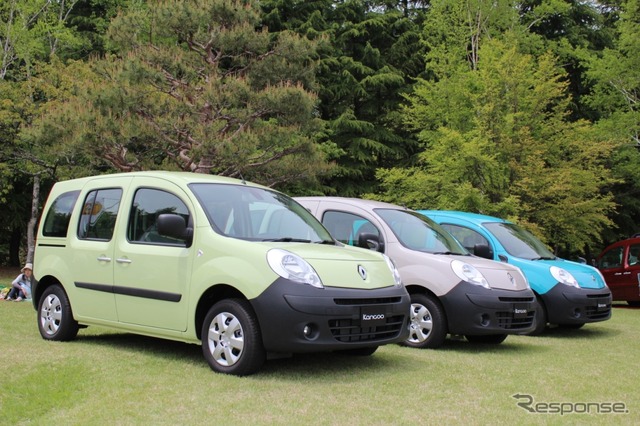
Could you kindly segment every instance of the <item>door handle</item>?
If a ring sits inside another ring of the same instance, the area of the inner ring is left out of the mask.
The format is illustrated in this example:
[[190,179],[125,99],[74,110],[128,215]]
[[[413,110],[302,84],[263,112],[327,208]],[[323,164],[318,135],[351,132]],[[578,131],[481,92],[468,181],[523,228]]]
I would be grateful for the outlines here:
[[133,262],[129,259],[125,258],[120,258],[116,259],[116,262],[121,263],[131,263]]
[[112,258],[104,256],[100,256],[96,259],[99,261],[110,262]]

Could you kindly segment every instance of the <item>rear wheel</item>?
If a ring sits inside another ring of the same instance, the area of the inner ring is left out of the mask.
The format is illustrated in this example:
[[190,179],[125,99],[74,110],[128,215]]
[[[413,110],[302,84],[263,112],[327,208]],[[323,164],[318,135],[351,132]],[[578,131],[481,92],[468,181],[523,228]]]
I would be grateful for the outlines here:
[[74,320],[70,303],[65,291],[60,285],[55,284],[48,287],[44,292],[39,301],[38,308],[38,327],[41,335],[45,340],[60,341],[66,341],[73,340],[77,335],[79,328],[78,323]]
[[228,299],[216,303],[209,311],[203,324],[202,333],[202,347],[204,356],[211,368],[217,372],[241,376],[252,374],[259,370],[266,358],[266,353],[262,342],[261,335],[257,319],[249,303],[241,299]]
[[465,337],[468,341],[472,343],[485,344],[499,344],[503,342],[507,338],[507,334],[497,334],[493,335],[465,335]]
[[410,322],[409,327],[410,331],[409,338],[403,342],[403,345],[416,348],[438,348],[444,343],[447,333],[447,327],[445,314],[443,309],[439,303],[434,297],[424,294],[411,294],[411,301]]

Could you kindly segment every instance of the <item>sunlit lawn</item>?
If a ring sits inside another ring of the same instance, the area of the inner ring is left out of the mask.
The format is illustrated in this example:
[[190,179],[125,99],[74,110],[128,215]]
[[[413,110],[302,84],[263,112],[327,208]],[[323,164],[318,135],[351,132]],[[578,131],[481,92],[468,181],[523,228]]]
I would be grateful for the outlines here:
[[[640,309],[616,307],[611,321],[588,325],[579,330],[550,329],[541,337],[511,336],[502,344],[495,346],[474,345],[462,340],[450,339],[441,350],[415,350],[394,345],[382,347],[371,357],[349,357],[332,354],[319,354],[269,361],[260,373],[242,379],[213,373],[204,360],[199,346],[136,336],[96,327],[81,330],[77,340],[68,343],[46,342],[38,334],[35,311],[30,303],[2,302],[0,306],[0,352],[4,367],[0,379],[0,424],[97,424],[283,424],[371,425],[394,424],[640,424],[640,386],[637,369],[640,352]],[[528,395],[537,411],[553,411],[553,407],[582,411],[589,407],[590,414],[579,413],[559,414],[531,413],[517,405],[528,398],[514,399],[515,394]],[[616,402],[626,410],[626,414],[596,413]]]

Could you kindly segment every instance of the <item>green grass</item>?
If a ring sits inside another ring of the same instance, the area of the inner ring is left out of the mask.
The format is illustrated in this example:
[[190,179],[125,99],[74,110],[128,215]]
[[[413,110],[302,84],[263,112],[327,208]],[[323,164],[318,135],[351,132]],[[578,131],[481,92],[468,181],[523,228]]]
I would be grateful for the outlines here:
[[[61,343],[44,341],[38,334],[35,311],[30,303],[1,302],[0,307],[0,356],[4,365],[0,378],[0,424],[126,425],[131,424],[231,424],[328,425],[449,424],[640,424],[640,397],[637,368],[640,351],[640,310],[616,306],[611,320],[571,331],[552,328],[540,337],[511,336],[502,344],[495,346],[474,345],[462,340],[449,339],[441,350],[418,350],[392,345],[382,347],[371,357],[350,357],[331,354],[318,354],[268,361],[258,374],[243,378],[212,373],[197,346],[137,336],[98,327],[83,328],[74,342]],[[519,407],[513,394],[530,394],[536,403],[591,403],[622,402],[629,412],[625,414],[532,414]]]

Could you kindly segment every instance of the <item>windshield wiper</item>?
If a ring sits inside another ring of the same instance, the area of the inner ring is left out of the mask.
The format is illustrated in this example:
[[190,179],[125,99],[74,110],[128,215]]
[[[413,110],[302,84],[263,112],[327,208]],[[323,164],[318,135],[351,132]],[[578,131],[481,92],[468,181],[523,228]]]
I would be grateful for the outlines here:
[[431,254],[440,255],[463,255],[462,253],[458,253],[449,251],[444,251],[446,252],[434,252]]
[[534,261],[539,260],[555,260],[558,258],[554,256],[555,257],[541,257],[530,259]]
[[310,243],[311,241],[312,240],[305,239],[301,239],[290,237],[281,237],[283,238],[269,239],[265,239],[262,241],[275,242],[295,242]]
[[314,242],[315,244],[330,245],[336,245],[336,241],[330,240],[324,240],[320,241]]

